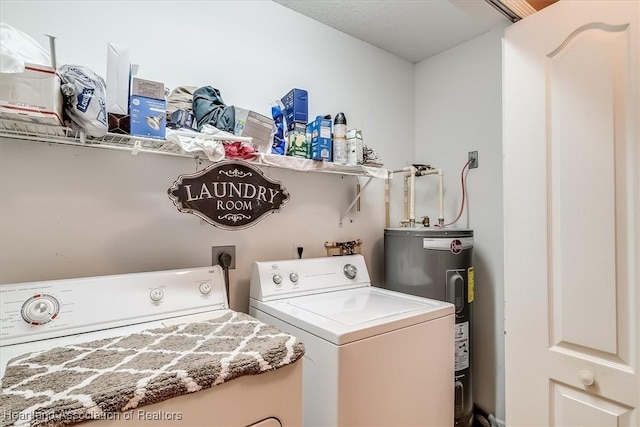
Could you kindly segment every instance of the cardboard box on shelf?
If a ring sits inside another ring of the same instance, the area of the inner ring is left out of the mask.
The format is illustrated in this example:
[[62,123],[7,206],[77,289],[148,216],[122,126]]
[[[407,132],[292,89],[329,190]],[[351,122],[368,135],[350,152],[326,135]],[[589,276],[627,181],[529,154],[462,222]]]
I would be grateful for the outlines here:
[[306,90],[294,88],[285,95],[281,100],[281,101],[284,106],[284,117],[287,124],[287,128],[292,131],[294,122],[307,124],[308,120],[308,94]]
[[177,109],[171,113],[168,117],[168,122],[166,126],[172,129],[185,129],[197,131],[197,126],[196,119],[193,113],[189,111],[182,109]]
[[0,73],[0,112],[2,117],[14,120],[26,121],[34,123],[58,126],[62,124],[63,99],[60,89],[60,77],[52,67],[34,64],[25,64],[25,70],[21,73]]
[[307,132],[310,136],[311,152],[311,159],[315,160],[332,161],[332,124],[331,120],[318,115],[315,120],[311,122],[307,125]]
[[235,113],[235,121],[234,134],[237,136],[252,137],[254,146],[259,152],[269,154],[271,153],[272,140],[275,124],[274,120],[268,117],[253,111],[237,107],[234,107]]
[[130,135],[130,117],[128,114],[126,115],[112,113],[108,113],[108,132],[113,133]]
[[166,101],[164,97],[164,84],[162,83],[133,77],[132,82],[132,89],[129,108],[130,122],[130,134],[133,136],[139,136],[157,139],[165,139],[166,133]]
[[132,85],[131,94],[136,96],[140,96],[148,98],[161,100],[165,100],[165,87],[163,83],[144,79],[136,77],[132,77]]
[[298,133],[307,133],[307,123],[303,123],[295,122],[293,126],[285,132],[287,133],[285,134],[289,134],[293,132]]
[[307,138],[306,132],[290,131],[287,135],[287,155],[293,157],[309,159],[311,155],[310,148],[310,144]]
[[129,113],[130,86],[132,70],[132,65],[130,61],[129,51],[128,47],[119,45],[112,43],[108,43],[107,48],[107,70],[106,77],[107,93],[106,98],[107,106],[107,112],[121,115],[125,115]]

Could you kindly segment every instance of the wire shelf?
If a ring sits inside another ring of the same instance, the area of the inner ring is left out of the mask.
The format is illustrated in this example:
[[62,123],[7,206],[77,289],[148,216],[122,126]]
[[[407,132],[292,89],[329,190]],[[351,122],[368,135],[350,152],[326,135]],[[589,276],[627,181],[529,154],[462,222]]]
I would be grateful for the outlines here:
[[[185,151],[178,145],[169,141],[113,133],[109,133],[101,137],[94,137],[88,136],[83,132],[66,127],[34,122],[23,121],[7,118],[5,114],[0,114],[0,137],[46,143],[108,149],[127,150],[133,154],[146,153],[166,155],[190,158],[195,158],[204,162],[209,161],[204,153],[189,153]],[[303,172],[314,172],[361,176],[384,179],[389,177],[389,172],[383,167],[362,165],[355,166],[338,164],[293,157],[260,153],[251,163],[260,166],[280,168]]]
[[107,148],[131,151],[133,155],[143,152],[193,158],[197,156],[184,152],[179,146],[168,141],[120,134],[108,133],[101,137],[91,137],[82,132],[67,127],[9,119],[0,114],[0,137],[27,140],[36,142],[80,146],[94,148]]

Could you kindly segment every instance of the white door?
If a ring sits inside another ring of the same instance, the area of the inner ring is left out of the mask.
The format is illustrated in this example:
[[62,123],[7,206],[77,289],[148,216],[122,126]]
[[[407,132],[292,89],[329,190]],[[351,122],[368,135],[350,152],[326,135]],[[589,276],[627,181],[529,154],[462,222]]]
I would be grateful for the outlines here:
[[640,0],[581,1],[563,0],[507,28],[504,43],[504,173],[506,426],[640,426],[640,203],[639,42]]

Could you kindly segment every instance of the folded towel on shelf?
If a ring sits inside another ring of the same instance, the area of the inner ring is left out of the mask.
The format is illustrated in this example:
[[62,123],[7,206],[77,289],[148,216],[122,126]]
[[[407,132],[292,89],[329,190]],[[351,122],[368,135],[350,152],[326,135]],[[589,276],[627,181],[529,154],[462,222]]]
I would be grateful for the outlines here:
[[191,153],[199,151],[204,152],[210,161],[215,162],[222,160],[226,157],[233,158],[249,159],[255,156],[255,150],[250,144],[253,138],[247,137],[240,137],[228,132],[220,130],[210,125],[204,124],[200,132],[182,130],[166,129],[166,140],[178,145],[185,151]]
[[213,162],[216,162],[224,159],[224,148],[220,140],[215,140],[209,135],[197,132],[193,132],[169,129],[166,129],[166,140],[180,146],[185,152],[192,153],[199,151],[204,152],[209,160]]

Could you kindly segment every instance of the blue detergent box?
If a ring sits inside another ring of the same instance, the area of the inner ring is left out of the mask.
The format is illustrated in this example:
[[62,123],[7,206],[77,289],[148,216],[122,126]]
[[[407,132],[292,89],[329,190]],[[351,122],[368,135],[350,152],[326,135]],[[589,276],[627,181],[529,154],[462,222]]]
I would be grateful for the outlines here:
[[132,80],[132,93],[129,104],[130,122],[130,135],[158,139],[165,139],[166,133],[166,101],[164,97],[164,84],[134,77]]
[[330,118],[326,118],[322,116],[317,116],[315,120],[307,124],[307,133],[309,136],[311,147],[311,159],[315,160],[332,161],[332,122]]
[[284,117],[286,121],[288,130],[292,130],[296,122],[306,124],[308,121],[308,94],[306,90],[294,88],[285,95],[281,100],[284,106]]

